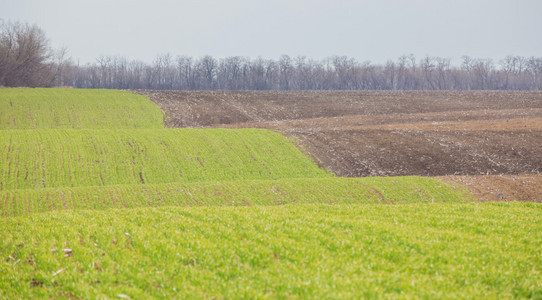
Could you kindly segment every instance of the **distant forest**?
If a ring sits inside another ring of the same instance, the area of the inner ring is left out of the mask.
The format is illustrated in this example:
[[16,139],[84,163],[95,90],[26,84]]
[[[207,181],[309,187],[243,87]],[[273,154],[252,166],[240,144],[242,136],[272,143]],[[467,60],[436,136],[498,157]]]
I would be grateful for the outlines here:
[[361,62],[346,56],[334,56],[321,60],[315,60],[302,56],[291,57],[286,54],[277,59],[250,58],[237,56],[217,59],[211,56],[194,57],[166,54],[158,55],[151,64],[119,56],[100,56],[95,63],[83,65],[76,64],[68,57],[66,49],[54,50],[49,47],[47,38],[39,27],[22,23],[5,23],[0,29],[0,86],[69,86],[81,88],[136,89],[241,90],[542,90],[542,57],[507,56],[497,62],[490,59],[463,56],[459,66],[452,65],[449,58],[427,56],[419,59],[412,55],[405,55],[384,64],[376,64],[366,61]]

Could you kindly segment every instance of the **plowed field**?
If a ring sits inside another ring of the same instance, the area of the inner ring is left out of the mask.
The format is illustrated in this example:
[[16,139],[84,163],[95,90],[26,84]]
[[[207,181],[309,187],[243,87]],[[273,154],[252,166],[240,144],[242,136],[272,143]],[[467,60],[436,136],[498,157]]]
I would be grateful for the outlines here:
[[[540,93],[240,92],[147,92],[164,108],[165,114],[145,97],[117,91],[50,89],[5,89],[0,95],[0,177],[0,299],[51,299],[290,298],[311,299],[380,298],[489,298],[493,299],[542,298],[542,203],[473,203],[473,195],[483,201],[506,200],[540,201],[540,174]],[[339,177],[318,167],[303,151],[311,154],[324,167],[342,176],[410,174],[447,175],[439,178],[414,176],[349,178]],[[203,127],[211,129],[164,129],[164,118],[169,127]],[[262,127],[276,130],[248,129],[243,127]],[[298,141],[302,152],[290,139]]]
[[[480,177],[480,175],[507,175],[509,179],[517,175],[529,174],[536,182],[540,182],[542,167],[542,92],[517,91],[278,91],[138,91],[159,105],[166,113],[166,125],[170,127],[223,127],[232,128],[255,127],[279,130],[292,137],[322,166],[340,176],[354,177],[365,176],[400,176],[411,175],[434,176],[464,176],[450,179],[455,181],[459,178],[471,186],[483,184],[478,190],[491,186],[500,187],[502,176]],[[531,189],[528,195],[517,198],[516,190],[521,188],[521,184],[516,184],[518,188],[511,188],[496,198],[502,200],[527,200],[542,201],[538,187]]]

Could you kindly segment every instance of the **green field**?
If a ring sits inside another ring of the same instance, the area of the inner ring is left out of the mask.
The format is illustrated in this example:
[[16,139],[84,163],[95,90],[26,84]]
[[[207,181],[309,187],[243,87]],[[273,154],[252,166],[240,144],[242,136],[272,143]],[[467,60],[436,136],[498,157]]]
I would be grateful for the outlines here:
[[52,187],[96,186],[100,185],[158,183],[250,179],[269,179],[311,177],[327,177],[331,176],[316,165],[281,134],[266,130],[256,129],[240,129],[236,130],[218,129],[154,129],[152,130],[8,130],[0,131],[0,155],[2,167],[0,172],[0,190],[15,189],[34,189]]
[[106,90],[57,89],[0,89],[0,130],[7,129],[71,128],[80,129],[146,129],[163,128],[163,114],[159,108],[145,97],[124,91]]
[[414,177],[374,178],[305,178],[273,180],[218,181],[212,182],[153,184],[121,185],[62,188],[27,189],[0,191],[0,216],[20,216],[38,212],[46,212],[56,210],[70,210],[172,206],[240,206],[320,203],[335,204],[376,204],[439,203],[443,202],[458,203],[472,200],[466,190],[454,189],[436,179],[412,176]]
[[461,187],[451,187],[434,178],[412,177],[339,178],[320,168],[288,139],[277,132],[258,129],[164,129],[162,111],[146,98],[121,91],[57,89],[0,89],[0,299],[68,298],[99,299],[196,298],[310,298],[314,299],[345,298],[542,298],[542,205],[533,203],[473,203],[473,196]]
[[542,205],[529,203],[500,203],[470,204],[337,205],[298,205],[238,207],[156,208],[97,211],[78,210],[0,219],[2,270],[0,274],[0,298],[67,298],[75,296],[87,299],[129,297],[133,299],[160,298],[309,298],[318,299],[341,298],[484,298],[493,299],[516,298],[542,298]]

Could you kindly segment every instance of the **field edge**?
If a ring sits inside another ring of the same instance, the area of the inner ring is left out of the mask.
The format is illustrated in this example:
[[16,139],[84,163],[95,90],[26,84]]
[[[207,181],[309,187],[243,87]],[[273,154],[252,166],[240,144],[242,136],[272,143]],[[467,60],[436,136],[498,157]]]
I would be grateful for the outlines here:
[[408,176],[404,177],[384,177],[350,178],[333,177],[327,178],[304,178],[265,180],[214,181],[204,182],[119,185],[51,188],[10,190],[0,191],[0,217],[9,217],[25,215],[50,211],[65,210],[124,208],[174,206],[194,207],[201,206],[241,206],[264,205],[281,205],[297,203],[360,204],[384,204],[458,202],[472,202],[474,199],[469,191],[460,187],[453,187],[437,179],[428,177]]

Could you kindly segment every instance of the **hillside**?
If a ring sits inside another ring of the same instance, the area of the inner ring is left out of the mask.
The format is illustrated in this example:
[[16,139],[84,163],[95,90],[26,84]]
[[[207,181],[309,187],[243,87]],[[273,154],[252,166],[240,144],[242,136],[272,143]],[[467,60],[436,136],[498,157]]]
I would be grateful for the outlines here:
[[163,114],[159,108],[151,103],[144,97],[125,91],[105,90],[62,89],[0,89],[0,130],[11,129],[52,129],[56,128],[71,129],[142,129],[163,128]]
[[[446,182],[466,183],[471,191],[481,199],[522,200],[542,202],[542,191],[536,183],[542,181],[542,152],[539,147],[542,136],[542,92],[538,91],[164,91],[138,90],[140,94],[146,95],[164,110],[166,115],[166,125],[170,127],[237,128],[266,128],[280,131],[294,139],[322,167],[340,176],[352,177],[379,176],[448,176]],[[487,178],[479,175],[496,175]],[[504,180],[506,188],[501,187]],[[523,188],[523,183],[530,187]]]
[[205,206],[252,206],[256,205],[271,206],[306,204],[354,205],[364,204],[462,203],[474,200],[466,189],[459,187],[452,187],[435,178],[413,177],[336,178],[292,178],[272,180],[246,180],[173,183],[67,187],[31,189],[19,189],[0,191],[0,217],[20,216],[53,211],[101,210],[115,208],[159,207],[164,206],[192,207]]
[[96,130],[6,130],[0,131],[0,143],[7,146],[0,149],[0,156],[3,160],[0,175],[0,190],[13,189],[31,189],[54,187],[96,186],[100,185],[160,183],[249,179],[309,178],[332,176],[321,169],[284,137],[278,133],[260,129],[239,129],[235,130],[219,129],[200,130],[194,129]]
[[[374,158],[354,152],[372,144],[365,142],[349,145],[349,138],[329,140],[313,148],[292,131],[325,134],[326,130],[305,125],[335,126],[332,121],[310,119],[249,123],[215,125],[219,127],[265,127],[236,129],[220,128],[191,129],[163,128],[163,117],[169,125],[172,117],[142,96],[133,97],[126,92],[59,89],[51,90],[10,89],[12,105],[3,97],[2,115],[22,126],[17,128],[6,127],[0,130],[0,255],[0,299],[73,298],[137,299],[156,298],[417,298],[541,298],[541,207],[536,203],[477,203],[473,195],[488,194],[469,181],[472,177],[437,178],[413,176],[349,178],[339,177],[317,165],[307,154],[317,149],[335,161],[341,157],[340,145],[357,160]],[[198,119],[205,111],[195,107],[182,113]],[[427,131],[439,132],[436,124],[411,124]],[[522,182],[537,185],[537,175],[521,176]],[[377,130],[387,134],[398,131],[381,122]],[[536,129],[527,117],[513,126],[530,125],[536,134]],[[527,190],[518,200],[536,201]],[[513,184],[518,176],[500,182],[503,188]],[[383,157],[390,160],[397,154],[387,153]],[[508,108],[508,113],[517,115],[519,110]],[[218,104],[214,113],[221,120]],[[537,118],[534,109],[526,115]],[[298,149],[295,142],[309,146]],[[294,131],[280,129],[285,124]],[[336,113],[357,112],[345,109]],[[353,120],[365,120],[354,114]],[[19,111],[11,108],[26,107]]]

